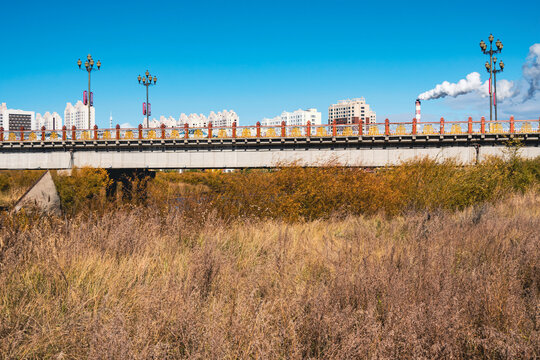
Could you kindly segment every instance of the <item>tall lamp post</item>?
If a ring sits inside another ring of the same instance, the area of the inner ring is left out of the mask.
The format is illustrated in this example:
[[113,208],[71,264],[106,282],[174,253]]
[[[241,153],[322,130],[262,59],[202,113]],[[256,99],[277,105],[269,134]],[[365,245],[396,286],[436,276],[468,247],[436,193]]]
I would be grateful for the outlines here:
[[493,55],[502,51],[503,46],[502,42],[498,39],[495,44],[496,46],[496,50],[493,49],[493,42],[494,38],[492,34],[490,34],[488,39],[490,43],[489,50],[487,50],[487,44],[481,39],[480,46],[483,53],[490,56],[489,66],[488,70],[490,74],[489,82],[490,110],[490,121],[493,120],[492,110],[493,100],[492,90],[491,85],[492,81],[493,59]]
[[97,61],[97,69],[94,66],[94,60],[90,54],[88,54],[87,59],[84,64],[85,66],[84,70],[81,66],[82,64],[81,59],[78,59],[77,64],[79,69],[88,71],[88,95],[84,96],[84,100],[88,106],[88,129],[92,128],[91,127],[91,106],[93,106],[93,95],[91,92],[91,72],[96,70],[100,70],[101,64],[100,60]]
[[146,115],[147,119],[146,127],[147,126],[148,128],[149,124],[149,117],[151,113],[151,110],[149,102],[149,87],[153,85],[156,85],[157,80],[157,76],[151,76],[148,70],[146,70],[145,76],[141,77],[139,74],[137,78],[139,83],[140,84],[146,87],[146,103],[143,103],[143,115]]
[[490,62],[486,62],[485,66],[488,73],[493,73],[493,80],[494,88],[493,97],[493,101],[495,116],[495,121],[499,120],[498,119],[497,112],[497,98],[496,93],[497,95],[496,86],[496,74],[503,71],[505,65],[502,60],[500,61],[499,65],[499,69],[497,69],[497,58],[493,56],[493,67],[488,63]]

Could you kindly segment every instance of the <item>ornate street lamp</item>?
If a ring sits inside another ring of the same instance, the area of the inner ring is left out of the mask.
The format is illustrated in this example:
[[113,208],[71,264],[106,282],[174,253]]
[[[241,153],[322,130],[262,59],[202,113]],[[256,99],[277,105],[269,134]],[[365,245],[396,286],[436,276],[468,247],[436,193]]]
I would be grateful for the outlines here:
[[485,66],[488,73],[493,73],[493,82],[494,86],[493,97],[493,101],[495,116],[495,120],[496,122],[498,118],[497,113],[497,111],[496,80],[496,74],[503,71],[505,65],[502,60],[500,61],[499,65],[499,69],[497,69],[497,58],[493,56],[493,68],[487,61],[485,65]]
[[98,68],[94,68],[94,60],[90,54],[88,54],[87,59],[84,64],[85,69],[81,67],[82,63],[81,59],[78,59],[77,64],[79,69],[88,71],[88,93],[84,94],[83,98],[85,105],[88,105],[88,129],[92,128],[91,127],[91,106],[93,106],[93,95],[91,91],[91,72],[95,70],[100,70],[101,63],[99,59],[96,64]]
[[140,84],[146,87],[146,103],[143,103],[143,115],[146,115],[147,119],[146,127],[150,126],[149,125],[149,117],[151,114],[151,109],[149,101],[149,93],[148,88],[151,86],[156,85],[157,80],[157,76],[151,76],[148,70],[146,70],[145,74],[142,78],[139,74],[137,78],[139,83]]
[[493,100],[493,94],[491,86],[494,67],[493,55],[502,51],[503,47],[502,42],[498,39],[495,44],[496,46],[496,50],[492,48],[494,38],[492,34],[490,34],[488,39],[490,44],[488,51],[487,49],[487,45],[482,39],[479,45],[480,45],[481,51],[485,54],[490,56],[490,61],[486,63],[486,68],[490,74],[489,82],[490,110],[490,121],[493,120],[492,111],[492,105],[497,104]]

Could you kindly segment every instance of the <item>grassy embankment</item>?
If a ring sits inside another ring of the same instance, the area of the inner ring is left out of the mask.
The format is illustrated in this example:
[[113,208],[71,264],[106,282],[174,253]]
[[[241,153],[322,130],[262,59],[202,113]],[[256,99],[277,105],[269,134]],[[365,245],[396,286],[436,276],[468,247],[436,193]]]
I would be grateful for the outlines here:
[[180,358],[184,357],[213,358],[352,358],[530,358],[539,357],[540,245],[538,230],[540,223],[540,159],[525,161],[514,157],[507,161],[494,159],[470,168],[420,161],[374,173],[331,167],[320,169],[286,168],[273,172],[159,174],[149,185],[149,197],[127,204],[106,198],[102,186],[108,181],[102,172],[83,169],[71,179],[56,177],[67,215],[62,218],[37,218],[35,214],[1,215],[0,240],[0,358]]

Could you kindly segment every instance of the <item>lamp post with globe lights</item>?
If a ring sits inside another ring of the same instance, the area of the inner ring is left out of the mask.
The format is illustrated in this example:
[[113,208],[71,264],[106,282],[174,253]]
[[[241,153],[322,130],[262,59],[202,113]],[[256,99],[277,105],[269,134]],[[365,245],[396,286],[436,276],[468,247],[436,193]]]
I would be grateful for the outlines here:
[[492,109],[493,102],[493,98],[491,86],[493,71],[493,55],[502,51],[503,47],[502,43],[498,38],[495,44],[497,49],[493,49],[493,42],[494,38],[491,33],[488,38],[490,45],[487,51],[487,45],[482,39],[479,45],[480,45],[481,51],[485,54],[490,56],[489,68],[486,67],[490,75],[489,81],[490,111],[490,121],[493,120]]
[[496,74],[500,72],[504,71],[504,67],[505,65],[502,60],[499,63],[499,69],[497,69],[497,58],[493,56],[493,68],[487,61],[485,65],[487,72],[493,74],[493,101],[494,109],[495,121],[499,120],[498,119],[497,112],[497,101],[496,78]]
[[91,127],[91,106],[93,106],[93,95],[91,92],[91,72],[96,70],[100,70],[101,63],[99,59],[96,64],[97,68],[94,68],[95,61],[89,53],[86,60],[84,64],[84,68],[81,67],[82,63],[81,59],[78,59],[77,64],[79,69],[88,71],[88,95],[84,96],[84,100],[88,106],[88,129],[92,128]]
[[146,125],[148,128],[149,124],[149,118],[151,111],[150,105],[148,99],[149,101],[149,90],[148,90],[150,86],[156,85],[157,80],[157,76],[151,76],[148,70],[146,70],[145,74],[142,78],[139,74],[137,78],[139,83],[140,84],[146,87],[146,103],[143,104],[143,115],[146,115],[147,119],[146,120]]

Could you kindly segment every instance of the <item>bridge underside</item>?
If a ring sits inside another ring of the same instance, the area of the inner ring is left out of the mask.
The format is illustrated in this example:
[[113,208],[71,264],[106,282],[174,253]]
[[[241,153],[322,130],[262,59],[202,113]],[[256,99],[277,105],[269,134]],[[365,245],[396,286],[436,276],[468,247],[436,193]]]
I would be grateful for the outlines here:
[[[304,166],[320,166],[331,162],[346,166],[378,167],[396,164],[419,157],[427,157],[441,161],[452,158],[468,165],[491,155],[503,156],[507,148],[506,144],[514,135],[495,135],[465,134],[461,135],[379,136],[345,137],[209,139],[123,140],[100,140],[4,142],[0,144],[0,169],[67,169],[86,166],[110,169],[193,169],[226,168],[270,168],[280,164],[295,162]],[[519,152],[521,156],[529,158],[540,156],[540,144],[538,134],[514,136],[520,139],[522,146]]]

